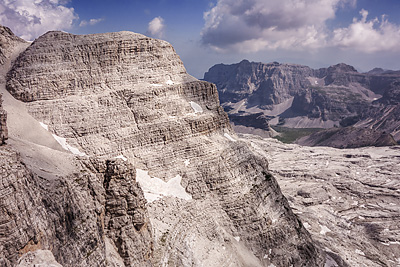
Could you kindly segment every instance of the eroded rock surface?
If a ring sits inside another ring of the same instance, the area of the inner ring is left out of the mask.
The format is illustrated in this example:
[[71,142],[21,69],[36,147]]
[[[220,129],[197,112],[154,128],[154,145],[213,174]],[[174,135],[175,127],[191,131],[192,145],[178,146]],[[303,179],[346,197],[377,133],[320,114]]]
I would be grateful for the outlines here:
[[7,27],[0,25],[0,65],[4,65],[6,62],[11,56],[16,45],[20,44],[21,43],[27,43],[27,42],[13,34],[13,32]]
[[268,135],[273,136],[270,125],[275,125],[292,128],[325,128],[354,126],[361,128],[369,128],[388,134],[392,134],[396,141],[400,142],[399,95],[400,72],[377,70],[366,73],[359,73],[354,67],[341,63],[328,68],[312,69],[306,66],[291,64],[249,62],[245,60],[239,63],[230,65],[219,64],[212,67],[205,74],[204,79],[217,85],[222,105],[235,125],[235,130],[244,133],[257,133],[254,129],[259,129],[258,132],[264,131],[264,136]]
[[[266,158],[255,155],[245,143],[238,140],[231,128],[226,114],[220,106],[216,87],[210,83],[198,81],[187,74],[180,59],[168,43],[129,32],[80,36],[59,32],[50,32],[39,38],[17,58],[7,76],[7,89],[16,98],[24,102],[15,101],[6,90],[7,108],[12,118],[24,119],[24,125],[10,123],[10,144],[19,151],[28,170],[32,170],[32,180],[45,189],[37,191],[41,199],[51,196],[51,201],[38,201],[48,215],[34,220],[43,221],[45,232],[41,249],[51,250],[57,261],[64,266],[203,266],[220,266],[225,263],[237,266],[321,266],[325,261],[324,255],[290,208],[276,181],[269,172]],[[35,234],[29,229],[20,231],[23,238],[13,250],[20,250]],[[6,259],[13,264],[18,257],[16,252],[3,252]],[[16,193],[26,194],[28,188],[22,187]],[[12,208],[10,212],[19,214],[20,210]],[[31,132],[21,130],[29,125]]]
[[262,154],[268,159],[271,172],[277,179],[292,208],[315,239],[321,243],[325,250],[339,266],[400,266],[400,226],[398,222],[400,214],[400,150],[398,146],[393,147],[345,149],[338,149],[323,147],[304,147],[297,145],[285,144],[273,139],[262,139],[258,137],[247,135],[243,140],[250,144],[254,152]]

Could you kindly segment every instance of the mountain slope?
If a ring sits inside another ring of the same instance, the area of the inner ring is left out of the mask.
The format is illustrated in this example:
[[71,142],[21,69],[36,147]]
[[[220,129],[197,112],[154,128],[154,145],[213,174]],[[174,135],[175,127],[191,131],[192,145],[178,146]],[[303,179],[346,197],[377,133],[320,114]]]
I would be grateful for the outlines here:
[[[397,98],[397,85],[400,80],[399,72],[389,71],[374,71],[367,73],[359,73],[351,66],[341,63],[328,68],[314,69],[305,66],[290,64],[249,62],[245,60],[239,63],[230,65],[219,64],[212,67],[205,74],[204,79],[217,85],[222,105],[235,125],[235,129],[245,132],[253,131],[257,128],[270,132],[269,125],[276,125],[293,128],[325,128],[354,126],[371,128],[383,132],[390,133],[399,141],[400,120],[396,119],[398,106],[400,102]],[[254,114],[261,114],[265,117],[257,116],[257,123],[254,119]],[[251,127],[249,130],[237,125]],[[246,126],[240,123],[245,120]]]
[[[269,174],[267,161],[252,152],[245,143],[238,141],[229,124],[227,115],[219,105],[216,87],[209,83],[198,81],[186,73],[183,65],[170,44],[138,34],[127,32],[79,36],[61,32],[49,32],[36,40],[15,59],[7,76],[6,91],[2,91],[7,98],[6,108],[11,118],[24,121],[23,125],[9,120],[9,145],[21,155],[12,165],[22,162],[32,176],[20,175],[37,184],[36,199],[27,210],[42,210],[45,215],[33,217],[35,224],[26,218],[31,215],[7,206],[7,214],[17,214],[9,218],[6,223],[12,225],[19,220],[25,221],[27,226],[18,237],[19,242],[13,249],[0,251],[7,264],[14,264],[19,255],[31,250],[51,250],[57,261],[64,266],[178,266],[195,265],[220,266],[228,262],[235,266],[266,266],[273,264],[280,266],[322,266],[325,256],[293,213],[274,178]],[[17,187],[15,194],[26,194],[30,185]],[[17,228],[6,229],[4,243],[11,242],[9,233]],[[24,181],[18,178],[13,183]]]

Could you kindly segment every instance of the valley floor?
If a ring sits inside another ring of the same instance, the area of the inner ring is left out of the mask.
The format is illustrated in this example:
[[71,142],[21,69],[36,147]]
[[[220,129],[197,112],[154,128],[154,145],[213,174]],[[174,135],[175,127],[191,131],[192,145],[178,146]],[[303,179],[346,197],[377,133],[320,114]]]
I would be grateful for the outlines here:
[[343,266],[400,266],[400,147],[372,147],[353,149],[337,149],[325,147],[308,147],[291,144],[284,144],[274,139],[257,137],[252,135],[242,135],[241,140],[247,142],[255,152],[260,154],[268,159],[270,169],[278,181],[282,191],[289,201],[290,205],[312,236],[336,262]]

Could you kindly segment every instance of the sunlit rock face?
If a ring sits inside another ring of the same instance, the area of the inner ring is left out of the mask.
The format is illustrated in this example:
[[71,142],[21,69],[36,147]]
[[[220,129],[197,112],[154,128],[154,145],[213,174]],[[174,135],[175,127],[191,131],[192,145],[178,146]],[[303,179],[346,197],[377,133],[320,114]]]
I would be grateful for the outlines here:
[[[20,213],[26,208],[8,208],[9,222],[23,220],[28,227],[22,228],[17,247],[12,252],[1,250],[8,264],[14,264],[21,253],[35,249],[50,250],[59,264],[67,266],[220,266],[229,261],[233,266],[320,266],[325,262],[324,254],[315,243],[290,208],[275,179],[269,172],[267,159],[251,151],[247,144],[239,140],[231,128],[226,114],[220,106],[216,87],[208,82],[199,81],[187,74],[181,61],[169,43],[138,34],[126,32],[78,36],[61,32],[49,32],[36,40],[16,58],[7,75],[5,108],[9,113],[10,145],[22,155],[14,161],[26,165],[26,171],[31,173],[28,180],[34,182],[39,189],[32,190],[37,196],[26,209],[40,208],[44,215],[33,217],[32,221],[25,219],[30,213]],[[25,195],[29,187],[24,181],[17,191]],[[21,178],[9,182],[21,184]],[[23,125],[14,122],[18,119],[24,121]],[[21,130],[29,124],[30,131]],[[30,228],[34,221],[39,226]],[[35,246],[28,246],[32,239]],[[45,200],[50,195],[52,201]]]
[[[312,69],[306,66],[291,64],[250,62],[246,60],[239,63],[228,65],[220,64],[213,66],[204,75],[205,80],[216,84],[219,92],[221,103],[234,125],[235,130],[244,133],[255,133],[262,136],[274,135],[269,125],[275,125],[292,128],[326,128],[351,126],[374,129],[382,134],[391,134],[398,143],[400,141],[399,98],[400,71],[386,71],[377,69],[367,73],[359,73],[354,67],[341,63],[328,68]],[[347,136],[342,135],[345,141]],[[264,135],[260,134],[264,131]],[[367,145],[375,145],[371,143]]]
[[245,135],[241,140],[247,142],[255,153],[263,154],[268,160],[271,173],[276,177],[284,195],[288,198],[290,205],[312,236],[314,240],[318,240],[323,248],[332,259],[332,266],[398,266],[400,262],[400,226],[397,222],[400,211],[400,146],[382,147],[368,147],[352,149],[338,149],[326,147],[309,147],[292,144],[284,144],[274,139],[263,139],[257,136]]

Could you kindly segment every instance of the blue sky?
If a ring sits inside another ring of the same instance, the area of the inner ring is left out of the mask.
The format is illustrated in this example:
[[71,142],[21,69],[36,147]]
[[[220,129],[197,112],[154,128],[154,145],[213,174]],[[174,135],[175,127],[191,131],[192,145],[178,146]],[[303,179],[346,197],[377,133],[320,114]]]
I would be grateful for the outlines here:
[[48,30],[62,30],[76,34],[84,34],[128,30],[167,40],[173,45],[183,61],[189,73],[200,79],[213,64],[224,63],[235,63],[247,58],[251,61],[293,63],[308,65],[315,68],[327,66],[342,62],[355,66],[360,71],[367,71],[375,67],[381,67],[387,69],[400,69],[400,0],[213,0],[0,0],[0,24],[10,27],[16,34],[28,40],[32,40]]

